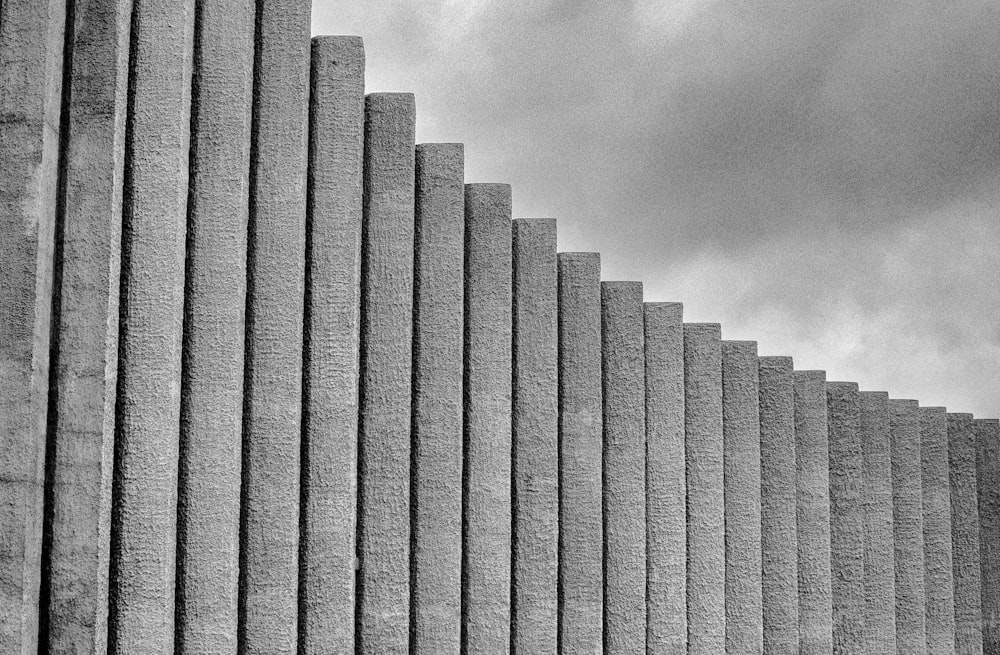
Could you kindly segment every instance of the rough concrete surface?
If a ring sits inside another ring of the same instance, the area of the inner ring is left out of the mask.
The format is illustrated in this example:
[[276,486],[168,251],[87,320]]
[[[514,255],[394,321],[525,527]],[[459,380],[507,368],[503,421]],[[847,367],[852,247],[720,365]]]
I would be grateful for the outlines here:
[[602,438],[603,430],[600,259],[598,253],[558,253],[559,345],[559,491],[560,495],[559,582],[559,646],[561,655],[603,654],[603,597]]
[[646,638],[646,464],[644,326],[643,319],[642,284],[638,282],[603,282],[602,287],[602,372],[604,428],[604,575],[605,589],[604,650],[606,654],[628,655],[645,651]]
[[364,119],[364,51],[361,37],[315,37],[312,42],[309,166],[309,187],[306,224],[305,323],[303,364],[302,501],[299,598],[299,651],[301,655],[331,652],[352,652],[354,645],[359,348]]
[[558,322],[557,299],[556,224],[555,219],[518,219],[513,222],[512,246],[513,256],[513,408],[513,489],[512,510],[514,523],[512,549],[513,580],[511,606],[512,652],[516,655],[535,653],[555,653],[557,646],[558,496]]
[[683,306],[679,303],[644,303],[645,335],[646,465],[647,628],[646,650],[651,655],[684,655],[687,649],[686,592],[686,502],[684,408],[684,353]]
[[832,605],[830,495],[830,469],[825,372],[819,371],[797,371],[793,372],[794,388],[795,417],[798,565],[799,620],[800,655],[830,655],[833,651],[832,623],[833,611]]
[[796,461],[793,362],[791,357],[770,356],[758,358],[761,479],[761,550],[766,555],[762,558],[763,652],[771,655],[798,655],[798,576],[796,514]]
[[456,655],[460,652],[461,608],[463,411],[464,269],[464,149],[461,144],[421,144],[416,146],[416,164],[413,413],[413,508],[412,647],[414,655]]
[[949,655],[955,652],[955,624],[949,464],[948,459],[947,411],[941,407],[920,407],[924,556],[925,598],[925,623],[928,655]]
[[980,557],[982,593],[981,597],[983,644],[984,655],[1000,655],[1000,423],[995,419],[979,420],[973,423],[977,446],[977,472],[978,510],[980,526]]
[[896,643],[897,655],[922,655],[926,653],[923,522],[922,515],[920,424],[917,401],[890,399],[889,404],[890,420],[893,508],[894,568]]
[[684,355],[687,515],[687,615],[689,655],[718,655],[725,652],[726,637],[725,614],[725,522],[721,330],[718,324],[690,323],[684,325]]
[[414,152],[415,106],[412,93],[367,95],[366,100],[362,288],[359,468],[358,549],[360,563],[356,643],[366,653],[406,653],[409,629],[411,403],[414,210]]
[[956,655],[979,655],[983,653],[981,572],[980,565],[980,535],[976,467],[977,448],[972,414],[949,413],[947,417],[948,425],[948,450],[952,528],[952,533]]

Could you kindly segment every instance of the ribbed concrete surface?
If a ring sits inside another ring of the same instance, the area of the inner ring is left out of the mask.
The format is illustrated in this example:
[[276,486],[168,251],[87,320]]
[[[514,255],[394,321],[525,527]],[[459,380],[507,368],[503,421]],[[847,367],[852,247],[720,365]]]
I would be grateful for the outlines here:
[[421,144],[416,147],[416,169],[413,418],[414,439],[413,512],[412,642],[413,653],[430,655],[438,653],[456,655],[460,652],[462,520],[464,279],[464,147],[460,144]]
[[653,655],[686,654],[687,636],[686,595],[686,498],[684,410],[684,353],[683,306],[678,303],[645,303],[646,452],[647,626],[647,652]]
[[307,207],[302,462],[302,486],[299,606],[299,653],[352,652],[354,645],[355,567],[361,254],[364,118],[364,48],[360,37],[316,37],[312,42],[309,161],[309,198]]
[[559,653],[577,655],[603,653],[603,613],[602,418],[600,257],[595,253],[558,253],[559,347],[559,455],[560,459],[559,620]]
[[65,147],[65,189],[62,240],[61,283],[57,300],[60,316],[53,317],[58,356],[53,360],[55,424],[50,425],[50,474],[51,520],[47,615],[42,617],[47,652],[106,653],[112,481],[117,383],[122,200],[131,0],[108,0],[75,4],[72,57],[64,63],[70,69]]
[[889,404],[892,472],[896,649],[898,655],[923,655],[926,651],[925,617],[924,554],[921,479],[921,443],[918,401],[890,399]]
[[409,636],[411,398],[414,211],[414,148],[415,108],[413,94],[380,94],[366,96],[362,291],[359,468],[358,549],[361,571],[359,576],[356,641],[360,650],[377,654],[407,652]]
[[558,330],[556,223],[555,219],[518,219],[513,222],[513,409],[513,474],[512,617],[512,653],[555,653],[557,645],[558,498]]
[[757,345],[755,341],[722,341],[722,377],[725,495],[725,529],[726,553],[725,574],[726,654],[749,655],[763,653],[761,518],[761,447],[759,413],[759,387]]
[[687,509],[687,614],[689,655],[718,655],[725,652],[726,637],[725,570],[725,525],[721,332],[719,324],[684,324],[684,358]]
[[761,478],[761,549],[766,555],[762,560],[763,646],[766,653],[776,655],[798,655],[798,577],[796,513],[796,459],[793,363],[792,357],[759,357],[758,365]]
[[978,509],[980,525],[980,555],[982,592],[981,599],[984,655],[997,655],[1000,651],[1000,423],[995,419],[973,421],[977,445],[977,471]]
[[116,457],[109,653],[174,653],[176,511],[186,219],[188,183],[191,74],[195,1],[143,0],[136,3],[132,38],[130,139],[127,150],[122,273],[120,368]]
[[951,528],[951,515],[946,410],[941,407],[920,407],[920,411],[924,557],[925,595],[926,599],[925,620],[928,655],[947,655],[955,652],[955,617]]
[[604,420],[604,557],[605,603],[604,653],[628,655],[645,651],[646,638],[646,484],[645,399],[642,286],[640,282],[603,282],[602,287],[602,365]]
[[820,371],[794,371],[794,382],[797,500],[798,578],[799,600],[799,638],[801,655],[829,655],[833,652],[832,629],[832,583],[831,576],[830,469],[825,372]]
[[972,414],[948,413],[948,436],[952,530],[956,655],[981,655],[983,651],[982,612],[982,594],[980,560],[980,537],[976,467],[976,442]]

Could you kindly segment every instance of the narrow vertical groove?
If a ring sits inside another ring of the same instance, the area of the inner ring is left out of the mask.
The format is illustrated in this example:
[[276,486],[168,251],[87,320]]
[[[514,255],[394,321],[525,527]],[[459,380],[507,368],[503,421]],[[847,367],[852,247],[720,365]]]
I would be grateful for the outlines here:
[[976,441],[971,414],[949,413],[947,417],[948,452],[952,526],[953,568],[955,619],[955,645],[956,655],[983,655],[981,566],[980,553],[980,520],[978,514],[978,496],[976,470]]
[[955,651],[955,612],[953,578],[952,524],[951,517],[947,422],[946,410],[942,407],[920,407],[920,416],[925,593],[926,597],[925,618],[928,655],[952,655]]

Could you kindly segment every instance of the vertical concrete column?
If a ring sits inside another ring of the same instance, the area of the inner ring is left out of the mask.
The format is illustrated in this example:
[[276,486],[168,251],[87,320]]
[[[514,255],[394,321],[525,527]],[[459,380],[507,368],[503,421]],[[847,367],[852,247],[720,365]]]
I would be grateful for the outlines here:
[[881,392],[861,392],[858,396],[860,419],[860,437],[863,456],[863,470],[861,507],[863,512],[865,603],[865,652],[896,653],[893,514],[892,469],[888,394]]
[[409,628],[411,399],[414,213],[414,142],[415,108],[413,94],[381,93],[366,96],[362,288],[358,540],[359,566],[356,640],[360,652],[377,654],[407,652]]
[[793,371],[794,394],[796,466],[799,618],[800,655],[829,655],[833,652],[832,619],[833,615],[831,570],[830,471],[825,373],[821,371]]
[[324,652],[353,652],[354,646],[358,407],[364,107],[364,47],[360,37],[315,37],[312,42],[309,166],[309,187],[306,224],[306,258],[303,401],[302,486],[299,603],[299,648],[302,655]]
[[946,411],[943,407],[920,407],[924,556],[925,598],[926,606],[925,619],[928,655],[942,655],[955,653],[955,616],[953,571],[948,431]]
[[602,286],[602,367],[604,419],[604,558],[605,602],[604,639],[605,653],[622,655],[644,652],[646,640],[646,470],[644,329],[643,320],[642,285],[638,282],[603,282]]
[[889,403],[890,420],[893,510],[895,617],[896,651],[898,655],[922,655],[926,654],[923,521],[922,516],[920,425],[917,401],[891,399]]
[[178,653],[235,653],[237,648],[242,422],[245,333],[246,257],[255,6],[250,0],[208,0],[198,4],[192,106],[192,145],[182,389],[178,511],[177,648]]
[[724,454],[726,562],[725,566],[726,652],[732,654],[761,653],[763,634],[761,525],[761,448],[759,414],[759,388],[757,344],[751,341],[722,341],[723,422]]
[[560,496],[559,579],[559,651],[566,655],[603,653],[603,556],[602,469],[603,429],[600,259],[598,253],[558,253],[559,349],[559,492]]
[[510,647],[511,503],[511,386],[512,308],[511,189],[506,184],[470,184],[465,186],[465,439],[463,567],[463,647],[470,652],[507,653]]
[[683,306],[679,303],[644,303],[645,329],[646,471],[647,620],[647,652],[653,655],[687,653],[686,593],[686,502],[684,408],[684,353]]
[[762,567],[763,639],[764,652],[775,655],[798,655],[798,578],[796,512],[796,458],[793,363],[791,357],[762,357],[758,359],[761,478],[761,533]]
[[980,528],[980,558],[982,593],[981,597],[982,613],[983,648],[985,655],[995,655],[1000,653],[1000,423],[995,419],[980,419],[973,422],[977,446],[977,474],[978,508]]
[[460,652],[461,608],[463,423],[464,257],[464,147],[460,144],[421,144],[416,146],[416,168],[413,390],[414,469],[413,474],[413,575],[411,580],[412,650],[417,655],[456,655]]
[[983,651],[980,534],[976,469],[977,448],[972,414],[949,413],[947,417],[948,427],[948,449],[952,535],[956,655],[981,655]]
[[52,318],[57,354],[51,363],[55,406],[51,408],[49,492],[51,496],[47,604],[41,608],[46,652],[106,653],[112,481],[117,380],[122,202],[131,0],[105,0],[101,2],[77,3],[73,13],[72,44],[65,65],[69,70],[63,140],[65,149],[61,268],[61,283],[55,291],[59,315]]
[[49,381],[50,326],[52,315],[53,260],[60,150],[60,117],[66,0],[4,0],[0,18],[0,112],[4,122],[0,134],[0,259],[4,283],[0,287],[0,440],[0,546],[0,652],[33,653],[38,648],[38,613],[42,554],[44,478]]
[[193,45],[194,1],[138,0],[134,8],[130,90],[131,100],[126,161],[119,373],[110,623],[110,653],[174,653],[176,515],[186,223],[188,193],[191,73]]
[[555,219],[518,219],[513,222],[513,500],[514,526],[512,555],[513,577],[512,616],[512,648],[515,653],[557,653],[558,501],[558,341],[556,223]]
[[724,458],[721,329],[718,324],[692,324],[684,324],[684,352],[687,518],[687,614],[689,655],[718,655],[725,652],[726,639]]

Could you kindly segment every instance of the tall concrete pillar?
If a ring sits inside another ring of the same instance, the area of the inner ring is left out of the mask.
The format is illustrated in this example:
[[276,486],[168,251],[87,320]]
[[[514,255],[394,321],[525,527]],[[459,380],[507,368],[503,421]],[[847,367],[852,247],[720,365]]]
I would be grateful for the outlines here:
[[761,476],[761,550],[768,555],[762,559],[763,647],[766,653],[774,655],[799,655],[798,625],[798,577],[796,513],[796,460],[793,362],[791,357],[760,357],[758,367]]
[[558,253],[559,367],[559,492],[560,496],[559,629],[560,653],[564,655],[595,655],[603,652],[603,556],[602,469],[603,429],[600,261],[598,253]]
[[726,563],[725,567],[726,651],[730,654],[761,653],[763,648],[762,568],[761,535],[761,437],[759,417],[759,388],[757,344],[751,341],[722,341],[722,361]]
[[976,467],[977,448],[972,414],[949,413],[947,417],[950,494],[952,533],[956,655],[983,655],[981,563],[980,550],[980,521],[978,513],[978,501]]
[[721,329],[718,324],[684,324],[684,362],[687,508],[687,615],[689,655],[718,655],[725,652],[726,640],[725,561],[726,557],[725,532],[723,417]]
[[896,651],[898,655],[924,655],[926,651],[923,523],[922,514],[920,424],[917,401],[891,399],[889,403],[890,415],[893,515],[895,614]]
[[948,434],[946,410],[941,407],[920,407],[924,560],[925,594],[925,620],[928,655],[945,655],[955,653],[955,625],[950,487],[948,452]]
[[174,653],[176,513],[187,202],[188,196],[191,71],[193,50],[194,1],[137,0],[134,11],[125,188],[118,410],[116,449],[109,653]]
[[302,381],[302,356],[308,112],[310,65],[310,0],[259,0],[253,101],[254,129],[250,169],[250,203],[248,251],[247,335],[244,418],[243,487],[240,649],[249,654],[294,652],[297,642]]
[[983,642],[984,655],[1000,655],[1000,423],[995,419],[980,419],[973,422],[977,445],[977,474],[978,508],[980,528],[980,558],[982,593],[981,597]]
[[830,655],[833,651],[832,623],[833,617],[831,570],[830,470],[825,372],[819,371],[795,371],[793,377],[794,383],[796,463],[798,570],[799,616],[799,638],[801,655]]
[[463,589],[463,647],[470,652],[506,653],[510,647],[511,506],[511,386],[512,310],[511,189],[506,184],[470,184],[465,186],[465,399],[465,433]]
[[53,396],[49,481],[50,505],[47,606],[43,606],[42,649],[48,652],[106,653],[112,483],[118,359],[122,200],[130,27],[132,0],[108,0],[75,4],[71,57],[64,61],[69,73],[66,100],[64,191],[61,242],[61,283],[55,291],[58,314],[52,318],[56,357],[52,360]]
[[460,652],[462,536],[464,274],[464,147],[460,144],[420,144],[416,146],[416,171],[413,390],[414,468],[413,511],[412,646],[415,655],[456,655]]
[[646,477],[645,391],[642,286],[639,282],[603,282],[602,287],[602,365],[604,420],[604,514],[605,600],[604,641],[605,653],[627,655],[646,651]]
[[414,209],[414,147],[415,106],[412,93],[379,93],[366,96],[362,286],[358,539],[359,566],[356,641],[361,652],[377,654],[407,652],[409,631],[411,406]]
[[315,37],[312,42],[309,157],[309,191],[306,222],[306,263],[303,379],[302,484],[299,604],[299,649],[301,654],[354,651],[354,638],[359,353],[364,114],[364,48],[360,36]]
[[518,219],[513,222],[513,502],[514,524],[512,555],[513,578],[512,597],[512,648],[515,653],[556,653],[557,643],[558,499],[558,341],[556,223],[555,219]]
[[647,652],[653,655],[667,655],[687,652],[686,593],[686,498],[684,410],[684,352],[683,307],[680,303],[645,303],[645,317],[646,481],[647,605]]

